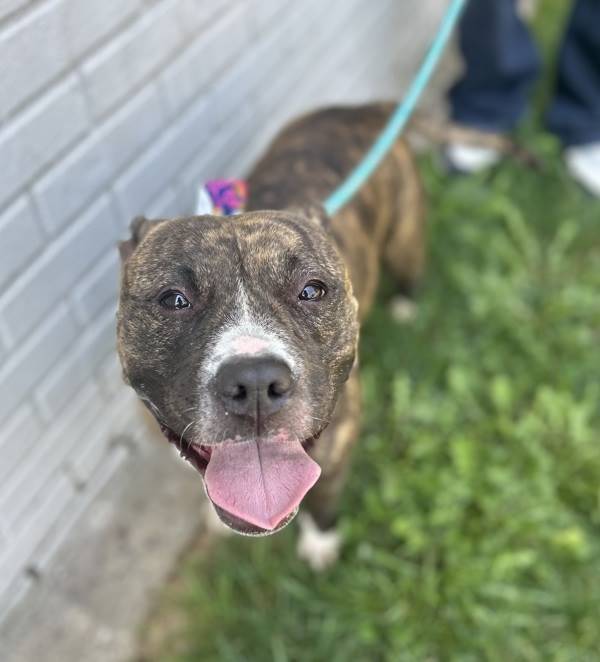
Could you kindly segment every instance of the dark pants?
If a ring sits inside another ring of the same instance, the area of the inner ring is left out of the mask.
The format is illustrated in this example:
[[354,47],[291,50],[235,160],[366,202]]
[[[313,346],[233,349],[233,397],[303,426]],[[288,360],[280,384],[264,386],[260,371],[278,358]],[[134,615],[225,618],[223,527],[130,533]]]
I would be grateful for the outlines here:
[[[528,94],[540,68],[540,61],[535,45],[527,28],[516,13],[516,0],[470,0],[460,23],[460,46],[465,60],[466,70],[463,77],[449,90],[453,119],[459,123],[491,131],[506,131],[512,129],[526,111]],[[600,0],[576,0],[559,53],[555,94],[547,116],[548,127],[568,146],[600,141]]]

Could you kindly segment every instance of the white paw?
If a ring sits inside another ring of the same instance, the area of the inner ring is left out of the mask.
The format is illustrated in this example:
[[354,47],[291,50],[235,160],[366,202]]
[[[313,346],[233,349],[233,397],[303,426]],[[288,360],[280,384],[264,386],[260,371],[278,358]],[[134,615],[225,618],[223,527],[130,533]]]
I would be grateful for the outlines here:
[[416,318],[418,311],[418,307],[416,303],[410,299],[399,294],[390,301],[389,308],[391,314],[395,321],[402,323],[408,323],[412,321]]
[[338,559],[342,541],[340,534],[334,529],[327,531],[320,531],[311,516],[305,513],[300,513],[298,517],[300,528],[300,535],[297,547],[298,557],[307,562],[314,571],[322,571],[334,564]]

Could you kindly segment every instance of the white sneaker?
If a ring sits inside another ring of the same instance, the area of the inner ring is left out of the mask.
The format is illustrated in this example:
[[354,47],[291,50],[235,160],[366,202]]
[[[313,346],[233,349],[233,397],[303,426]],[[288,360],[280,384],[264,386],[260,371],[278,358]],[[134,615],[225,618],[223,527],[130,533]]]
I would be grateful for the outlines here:
[[565,150],[564,157],[567,168],[574,179],[595,196],[600,197],[600,142],[596,142],[584,145],[570,147]]
[[500,160],[501,155],[496,149],[489,147],[469,145],[458,143],[447,145],[444,153],[447,164],[454,171],[465,174],[472,174],[479,172],[496,164]]

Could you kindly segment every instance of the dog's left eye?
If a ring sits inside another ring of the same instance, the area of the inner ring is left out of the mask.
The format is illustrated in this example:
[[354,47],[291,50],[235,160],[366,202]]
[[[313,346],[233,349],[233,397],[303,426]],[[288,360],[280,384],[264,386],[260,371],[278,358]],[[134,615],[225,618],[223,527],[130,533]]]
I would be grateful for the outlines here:
[[304,287],[299,295],[299,299],[305,301],[312,301],[320,299],[325,296],[327,291],[325,285],[318,281],[309,281]]
[[185,296],[181,292],[177,291],[169,291],[164,294],[160,299],[160,304],[164,307],[171,310],[180,310],[190,308],[191,304]]

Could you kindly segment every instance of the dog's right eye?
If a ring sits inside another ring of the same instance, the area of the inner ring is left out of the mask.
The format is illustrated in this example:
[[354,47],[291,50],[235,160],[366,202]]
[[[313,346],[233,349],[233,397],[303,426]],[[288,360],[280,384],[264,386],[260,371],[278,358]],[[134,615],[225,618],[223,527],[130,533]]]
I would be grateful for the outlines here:
[[319,281],[309,281],[304,287],[298,297],[302,301],[314,301],[318,300],[322,298],[326,295],[327,291],[325,285]]
[[185,296],[179,291],[172,290],[163,294],[159,301],[162,306],[170,310],[180,310],[190,308],[191,304]]

